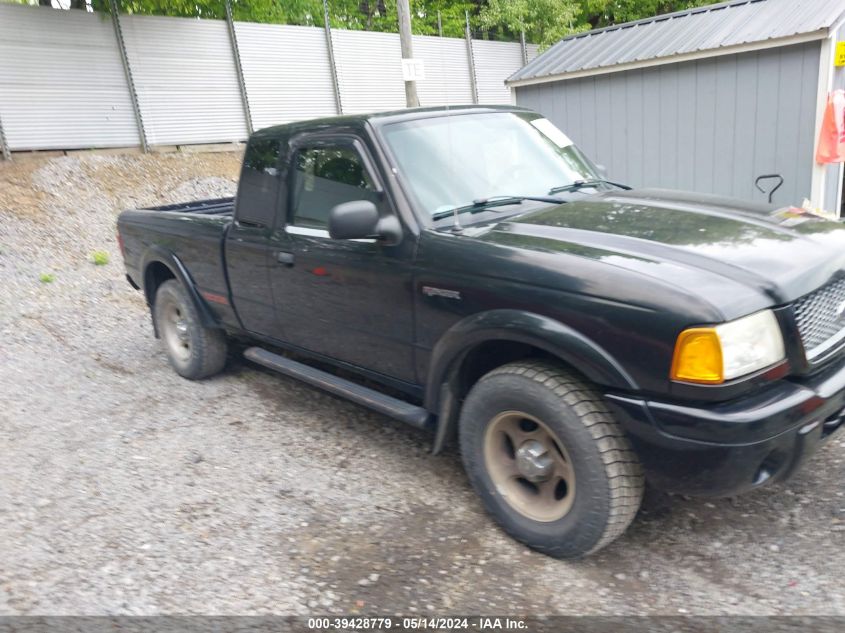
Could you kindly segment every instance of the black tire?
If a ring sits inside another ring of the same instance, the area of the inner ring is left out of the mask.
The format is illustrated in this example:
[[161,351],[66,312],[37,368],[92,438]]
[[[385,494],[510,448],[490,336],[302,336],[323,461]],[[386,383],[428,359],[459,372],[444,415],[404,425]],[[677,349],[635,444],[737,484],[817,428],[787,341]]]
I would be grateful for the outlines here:
[[204,327],[193,303],[188,296],[182,284],[174,278],[161,284],[157,290],[153,307],[153,315],[158,333],[161,338],[171,366],[180,375],[188,379],[197,380],[211,376],[221,371],[225,365],[227,356],[227,342],[224,332],[220,329]]
[[[532,548],[557,558],[576,558],[593,553],[612,542],[626,530],[639,509],[644,489],[644,479],[640,463],[621,427],[613,418],[600,396],[589,384],[556,365],[538,360],[507,364],[488,373],[475,384],[464,401],[459,424],[459,438],[463,462],[470,481],[488,511],[510,535]],[[532,437],[551,439],[552,444],[544,456],[556,464],[549,467],[553,473],[534,471],[525,466],[526,453],[518,451],[512,435],[526,447]],[[532,477],[547,477],[538,484],[523,478],[526,467]],[[563,473],[571,473],[571,481],[558,474],[558,468]],[[565,513],[556,519],[559,510]]]

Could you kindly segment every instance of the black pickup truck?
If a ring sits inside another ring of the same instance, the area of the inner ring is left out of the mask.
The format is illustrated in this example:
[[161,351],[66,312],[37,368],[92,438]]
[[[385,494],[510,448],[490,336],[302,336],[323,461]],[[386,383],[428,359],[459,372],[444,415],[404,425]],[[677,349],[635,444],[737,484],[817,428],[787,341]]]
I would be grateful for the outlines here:
[[842,424],[845,401],[845,226],[794,208],[781,208],[698,194],[626,187],[612,182],[556,127],[536,113],[511,106],[413,110],[301,122],[260,130],[248,140],[237,197],[122,212],[117,226],[130,284],[143,291],[173,369],[188,379],[204,378],[224,369],[229,341],[236,340],[248,359],[433,433],[434,453],[456,437],[470,481],[490,512],[516,539],[558,558],[591,554],[621,535],[637,513],[646,480],[663,490],[702,495],[732,495],[787,478]]

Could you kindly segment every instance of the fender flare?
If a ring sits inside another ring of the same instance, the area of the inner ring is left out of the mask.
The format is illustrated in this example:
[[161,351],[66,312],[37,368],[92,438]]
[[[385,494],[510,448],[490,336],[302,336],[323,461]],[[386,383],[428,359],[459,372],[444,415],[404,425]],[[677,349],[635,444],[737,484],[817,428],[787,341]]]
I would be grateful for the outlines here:
[[[182,284],[195,307],[203,327],[216,328],[221,328],[222,326],[197,289],[196,285],[187,269],[181,261],[175,254],[156,245],[152,245],[145,253],[141,261],[141,285],[148,305],[151,309],[151,315],[154,301],[154,295],[150,286],[149,271],[151,264],[160,263],[167,267],[178,281]],[[155,336],[159,336],[154,318],[153,325]]]
[[433,349],[426,384],[425,405],[428,410],[438,414],[437,430],[433,450],[434,454],[441,450],[457,421],[460,405],[454,392],[456,375],[467,354],[480,344],[495,340],[524,343],[542,350],[575,368],[593,382],[604,387],[635,392],[639,387],[628,372],[603,348],[572,328],[552,318],[530,312],[510,309],[499,309],[472,315],[455,324],[442,336]]

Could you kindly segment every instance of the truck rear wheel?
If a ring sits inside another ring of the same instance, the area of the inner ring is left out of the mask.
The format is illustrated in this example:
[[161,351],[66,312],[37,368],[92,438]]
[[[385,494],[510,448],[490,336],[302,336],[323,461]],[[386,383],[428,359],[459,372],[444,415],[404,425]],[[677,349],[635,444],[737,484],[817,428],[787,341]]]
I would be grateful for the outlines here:
[[510,535],[532,548],[557,558],[575,558],[595,552],[610,543],[624,532],[638,511],[644,488],[644,479],[639,461],[621,427],[613,418],[600,396],[589,385],[558,366],[545,362],[528,361],[507,364],[490,372],[477,382],[464,401],[459,427],[462,458],[471,483],[481,498],[486,508]]
[[161,284],[157,290],[153,307],[153,314],[159,335],[163,342],[170,364],[177,373],[186,378],[194,380],[204,378],[218,373],[225,365],[227,353],[227,345],[225,335],[222,330],[204,327],[194,306],[180,282],[172,279]]

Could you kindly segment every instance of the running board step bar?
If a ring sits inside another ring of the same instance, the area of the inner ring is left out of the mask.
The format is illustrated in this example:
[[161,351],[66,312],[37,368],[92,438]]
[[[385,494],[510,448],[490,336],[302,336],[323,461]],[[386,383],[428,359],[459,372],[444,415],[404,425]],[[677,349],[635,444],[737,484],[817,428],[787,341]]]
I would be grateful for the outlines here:
[[250,347],[243,353],[246,358],[275,371],[294,378],[398,420],[420,429],[429,429],[429,413],[424,409],[345,379],[258,347]]

